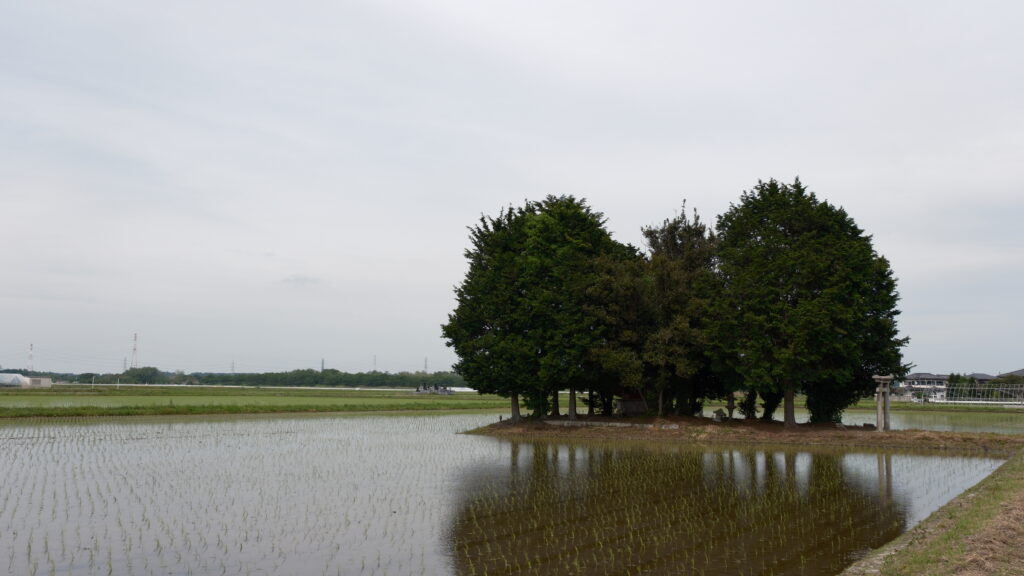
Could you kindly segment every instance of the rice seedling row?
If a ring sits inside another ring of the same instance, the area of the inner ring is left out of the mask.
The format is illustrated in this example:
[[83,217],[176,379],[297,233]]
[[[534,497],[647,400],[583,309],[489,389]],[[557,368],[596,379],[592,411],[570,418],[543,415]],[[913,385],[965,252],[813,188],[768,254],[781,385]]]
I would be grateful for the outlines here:
[[495,419],[490,415],[241,418],[212,420],[46,420],[0,424],[0,570],[13,574],[135,575],[158,574],[643,574],[818,574],[838,571],[864,550],[887,541],[999,465],[997,460],[872,454],[827,454],[709,449],[523,444],[455,433]]

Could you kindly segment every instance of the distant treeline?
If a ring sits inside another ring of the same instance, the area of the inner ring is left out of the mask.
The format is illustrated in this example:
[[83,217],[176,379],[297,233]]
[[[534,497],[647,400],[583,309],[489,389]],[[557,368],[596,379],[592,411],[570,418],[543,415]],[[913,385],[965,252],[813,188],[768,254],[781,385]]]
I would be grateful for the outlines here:
[[241,374],[219,373],[198,373],[190,375],[196,379],[198,384],[211,385],[278,386],[369,387],[409,387],[432,386],[445,387],[461,387],[466,385],[461,377],[451,372],[440,372],[432,373],[418,372],[412,373],[408,372],[392,373],[382,372],[348,373],[332,369],[318,370],[307,369],[281,373],[263,373]]
[[127,383],[151,384],[222,385],[253,386],[312,387],[450,387],[464,387],[465,383],[461,376],[450,372],[407,372],[393,373],[383,372],[347,373],[332,369],[319,370],[307,369],[276,373],[202,373],[166,372],[154,367],[131,368],[122,373],[88,373],[76,374],[6,370],[0,372],[17,372],[27,376],[51,377],[55,381],[65,381],[85,384],[96,383],[100,384]]
[[18,369],[5,368],[0,370],[0,373],[13,373],[32,378],[50,378],[54,381],[72,381],[78,376],[73,373],[65,373],[47,372]]

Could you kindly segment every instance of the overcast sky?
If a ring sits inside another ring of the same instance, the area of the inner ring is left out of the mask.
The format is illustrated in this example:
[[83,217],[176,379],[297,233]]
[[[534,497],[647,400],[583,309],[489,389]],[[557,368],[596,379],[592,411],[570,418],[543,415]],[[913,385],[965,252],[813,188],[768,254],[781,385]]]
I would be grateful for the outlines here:
[[467,225],[508,205],[553,194],[574,194],[605,215],[616,239],[640,246],[640,229],[675,215],[684,200],[710,222],[760,179],[801,180],[822,199],[845,208],[891,262],[899,283],[906,359],[921,371],[998,373],[1024,368],[1024,218],[1024,4],[1008,2],[658,2],[429,0],[348,2],[0,1],[0,366],[25,368],[32,343],[36,370],[119,372],[138,333],[138,364],[191,371],[278,371],[325,366],[347,371],[400,370],[447,370],[455,359],[439,334],[466,268]]

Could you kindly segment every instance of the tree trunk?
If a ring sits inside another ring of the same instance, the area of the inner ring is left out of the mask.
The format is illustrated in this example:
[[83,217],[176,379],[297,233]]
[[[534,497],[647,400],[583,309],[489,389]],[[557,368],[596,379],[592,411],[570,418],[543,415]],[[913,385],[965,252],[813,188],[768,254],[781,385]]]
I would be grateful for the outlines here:
[[664,400],[663,402],[664,394],[664,387],[658,389],[658,416],[663,418],[664,414]]
[[519,397],[518,393],[513,393],[511,396],[511,420],[514,422],[518,422],[521,418],[519,403]]
[[734,412],[736,407],[735,402],[735,395],[733,392],[729,392],[728,395],[727,403],[728,419],[731,421],[733,418]]
[[593,389],[588,389],[588,405],[587,416],[593,416],[595,411],[594,404],[594,394]]
[[552,394],[551,417],[560,417],[559,396],[559,391],[555,390]]
[[688,387],[684,385],[678,387],[677,402],[679,406],[679,414],[685,416],[694,416],[692,409],[692,404]]
[[762,391],[760,394],[763,400],[763,412],[760,418],[764,421],[773,422],[774,414],[781,403],[784,395],[783,393],[774,391],[768,392]]
[[792,386],[786,386],[784,393],[784,427],[791,428],[796,426],[795,413],[795,393]]
[[576,392],[575,388],[570,388],[568,418],[573,421],[577,419],[577,415],[576,411],[577,407],[576,402]]

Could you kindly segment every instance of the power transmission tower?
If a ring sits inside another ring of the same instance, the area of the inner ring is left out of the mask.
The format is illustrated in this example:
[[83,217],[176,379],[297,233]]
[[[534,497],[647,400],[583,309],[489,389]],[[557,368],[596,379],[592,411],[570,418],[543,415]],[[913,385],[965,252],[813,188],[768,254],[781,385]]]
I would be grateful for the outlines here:
[[34,345],[30,342],[28,353],[28,366],[27,370],[30,372],[34,371]]
[[134,332],[133,337],[133,342],[131,362],[131,368],[138,368],[138,334]]

